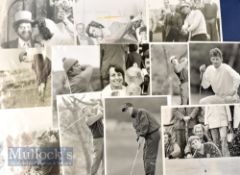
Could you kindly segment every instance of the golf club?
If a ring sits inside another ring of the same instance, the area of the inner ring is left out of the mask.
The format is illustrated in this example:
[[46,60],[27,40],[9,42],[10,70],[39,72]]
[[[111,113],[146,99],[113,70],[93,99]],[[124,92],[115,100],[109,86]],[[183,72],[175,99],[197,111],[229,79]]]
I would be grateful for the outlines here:
[[135,166],[136,164],[137,158],[140,151],[140,150],[142,143],[141,141],[138,145],[138,147],[136,152],[135,157],[132,163],[130,174],[131,175],[133,175]]

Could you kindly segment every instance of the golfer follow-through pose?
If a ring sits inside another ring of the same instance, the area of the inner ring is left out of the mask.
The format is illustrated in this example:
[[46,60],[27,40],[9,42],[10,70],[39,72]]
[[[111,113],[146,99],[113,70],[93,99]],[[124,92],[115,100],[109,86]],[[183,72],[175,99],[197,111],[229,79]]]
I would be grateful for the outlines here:
[[240,82],[240,75],[233,69],[228,65],[224,63],[223,64],[223,59],[221,50],[218,48],[214,48],[209,51],[210,59],[210,60],[212,64],[206,68],[206,65],[201,65],[199,69],[200,69],[202,81],[201,86],[205,89],[209,88],[211,86],[215,95],[209,96],[204,98],[200,100],[200,104],[215,104],[230,103],[234,103],[239,102],[238,89]]
[[103,117],[102,107],[98,104],[92,107],[86,106],[82,111],[85,116],[85,121],[91,132],[93,137],[92,144],[93,148],[93,152],[91,168],[91,175],[96,175],[100,166],[100,165],[102,161],[102,175],[104,175],[104,152],[103,125],[102,121]]
[[145,174],[148,175],[154,175],[155,173],[155,169],[158,152],[159,143],[160,139],[160,134],[159,130],[160,126],[159,124],[149,111],[148,111],[144,109],[138,109],[134,107],[132,103],[125,103],[122,108],[122,112],[127,112],[131,117],[133,126],[136,131],[138,144],[139,143],[140,144],[145,140],[143,159],[144,163]]
[[187,105],[189,102],[189,98],[188,81],[188,62],[187,58],[184,57],[177,59],[176,56],[171,56],[170,59],[170,61],[173,67],[174,71],[178,77],[181,84],[180,85],[180,91],[181,101],[181,105]]

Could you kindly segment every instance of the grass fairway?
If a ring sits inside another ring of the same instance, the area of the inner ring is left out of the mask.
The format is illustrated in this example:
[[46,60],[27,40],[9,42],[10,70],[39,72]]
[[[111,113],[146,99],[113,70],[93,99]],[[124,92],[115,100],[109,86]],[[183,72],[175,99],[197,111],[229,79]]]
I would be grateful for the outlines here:
[[[107,174],[110,175],[130,175],[130,174],[132,163],[136,154],[137,149],[137,145],[135,132],[132,128],[128,127],[130,128],[118,129],[110,130],[106,130],[106,150]],[[143,154],[142,148],[141,150],[138,155],[138,156],[134,170],[134,175],[144,175]],[[159,145],[159,151],[157,164],[156,169],[156,175],[162,175],[161,147]]]

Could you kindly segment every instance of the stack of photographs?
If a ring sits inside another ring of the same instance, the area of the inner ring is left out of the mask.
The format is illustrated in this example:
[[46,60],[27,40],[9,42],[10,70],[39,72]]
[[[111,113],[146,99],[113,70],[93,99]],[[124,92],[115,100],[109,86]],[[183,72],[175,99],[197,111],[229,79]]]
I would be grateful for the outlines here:
[[240,94],[240,42],[227,42],[223,40],[221,18],[221,4],[219,0],[123,0],[119,1],[103,0],[4,0],[0,6],[0,41],[1,45],[0,52],[0,175],[145,175],[173,175],[177,174],[192,175],[234,175],[240,171]]

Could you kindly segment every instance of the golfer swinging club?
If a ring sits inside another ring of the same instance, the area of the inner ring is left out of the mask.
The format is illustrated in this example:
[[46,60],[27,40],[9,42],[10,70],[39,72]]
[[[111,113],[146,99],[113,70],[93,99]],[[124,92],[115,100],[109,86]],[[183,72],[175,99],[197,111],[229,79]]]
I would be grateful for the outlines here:
[[149,111],[148,111],[144,109],[138,109],[133,106],[133,104],[129,103],[125,103],[122,108],[122,112],[127,112],[127,113],[131,118],[133,126],[136,131],[137,136],[137,140],[139,144],[143,142],[143,140],[145,140],[145,144],[143,149],[143,157],[144,165],[145,175],[155,175],[155,169],[157,157],[160,138],[160,134],[159,130],[160,126],[159,124]]
[[101,163],[102,161],[102,175],[104,175],[104,141],[103,136],[104,138],[103,129],[103,125],[102,121],[103,117],[102,107],[98,104],[96,106],[92,107],[86,106],[86,107],[82,109],[83,115],[85,115],[85,121],[91,132],[93,137],[92,143],[93,149],[93,153],[91,169],[91,175],[96,175],[99,169]]

